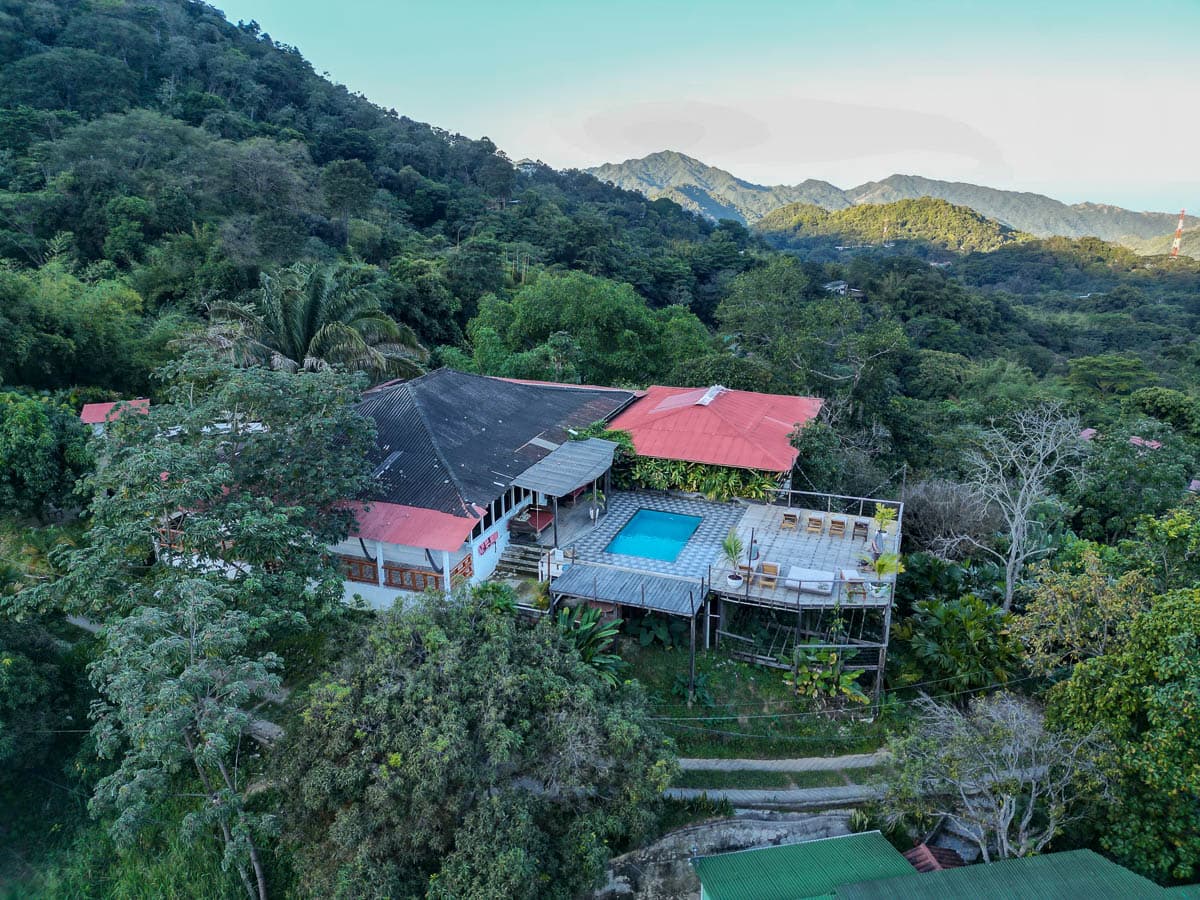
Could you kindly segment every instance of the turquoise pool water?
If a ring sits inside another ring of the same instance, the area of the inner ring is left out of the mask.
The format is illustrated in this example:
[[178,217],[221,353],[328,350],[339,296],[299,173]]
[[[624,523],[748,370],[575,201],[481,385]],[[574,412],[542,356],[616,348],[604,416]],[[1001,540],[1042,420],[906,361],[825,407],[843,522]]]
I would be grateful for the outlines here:
[[674,562],[702,521],[702,517],[670,513],[647,509],[639,509],[629,521],[605,548],[606,552],[640,557],[670,562]]

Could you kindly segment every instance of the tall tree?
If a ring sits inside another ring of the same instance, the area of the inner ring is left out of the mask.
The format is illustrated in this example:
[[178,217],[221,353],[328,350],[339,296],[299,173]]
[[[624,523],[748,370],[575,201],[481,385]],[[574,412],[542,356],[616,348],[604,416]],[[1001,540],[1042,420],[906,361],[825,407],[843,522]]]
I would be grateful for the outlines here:
[[1081,452],[1078,420],[1067,414],[1059,404],[1046,403],[1017,411],[1004,422],[994,422],[982,430],[975,449],[967,455],[968,482],[981,503],[996,511],[1005,524],[999,549],[970,534],[961,534],[961,539],[996,559],[1005,569],[1004,609],[1010,609],[1016,587],[1026,565],[1049,550],[1042,538],[1044,532],[1038,518],[1039,509],[1052,501],[1054,480],[1076,473]]
[[[100,756],[117,760],[117,770],[99,780],[91,806],[94,812],[114,815],[110,830],[119,847],[129,847],[159,814],[166,799],[176,797],[187,810],[180,825],[185,835],[198,835],[215,827],[223,838],[223,867],[237,871],[251,899],[266,900],[266,875],[258,846],[275,833],[275,816],[250,810],[247,779],[241,764],[250,755],[243,745],[253,706],[279,690],[279,658],[272,654],[247,654],[247,646],[258,636],[252,617],[230,606],[237,600],[228,586],[201,579],[185,579],[160,607],[142,607],[104,628],[105,652],[91,667],[91,677],[102,698],[93,707],[94,731]],[[189,774],[192,767],[203,789],[199,795],[177,776]]]
[[87,432],[72,410],[41,398],[23,396],[11,393],[0,393],[0,513],[44,519],[48,513],[61,508],[69,502],[77,480],[86,474],[93,462],[87,446]]
[[1083,815],[1086,807],[1079,801],[1087,788],[1098,785],[1092,752],[1100,743],[1095,731],[1071,732],[1047,727],[1041,710],[1032,702],[1012,694],[1000,693],[975,699],[966,711],[925,698],[918,704],[919,717],[910,732],[891,746],[900,769],[891,782],[886,802],[896,814],[950,815],[970,826],[985,862],[1040,853],[1068,824]]
[[194,353],[163,371],[168,382],[162,398],[146,415],[124,416],[111,424],[105,437],[105,463],[87,480],[93,496],[88,544],[70,552],[63,577],[20,594],[20,603],[44,608],[65,609],[97,616],[121,615],[138,606],[157,606],[158,591],[186,576],[207,577],[219,560],[243,610],[290,619],[323,615],[340,607],[341,577],[329,561],[327,547],[347,536],[353,514],[339,504],[357,496],[366,482],[365,459],[372,432],[370,423],[354,412],[355,378],[329,370],[296,376],[260,368],[236,369]]
[[1113,781],[1113,797],[1099,808],[1101,845],[1125,865],[1160,880],[1193,880],[1200,868],[1200,813],[1197,808],[1200,782],[1200,589],[1174,591],[1156,598],[1128,627],[1128,637],[1099,656],[1077,663],[1070,678],[1051,689],[1048,710],[1055,721],[1082,734],[1098,727],[1111,743],[1097,760]]
[[213,306],[213,326],[206,332],[205,340],[239,362],[260,362],[285,371],[315,371],[335,365],[368,372],[371,376],[420,374],[426,353],[411,329],[395,322],[382,311],[373,268],[359,265],[316,265],[299,263],[269,275],[264,273],[254,305],[224,303]]
[[344,897],[429,896],[464,898],[571,898],[596,885],[611,849],[643,837],[674,768],[666,743],[650,721],[637,684],[609,685],[551,619],[530,627],[484,595],[461,595],[451,604],[432,598],[413,608],[384,613],[357,653],[336,675],[317,686],[284,755],[282,779],[289,802],[287,826],[311,894]]
[[1130,534],[1138,517],[1160,515],[1183,500],[1189,483],[1197,472],[1198,459],[1190,446],[1165,425],[1151,420],[1139,420],[1107,430],[1088,441],[1088,452],[1079,479],[1070,486],[1069,498],[1078,510],[1075,519],[1079,534],[1090,539],[1112,543]]
[[1065,548],[1053,560],[1039,564],[1024,613],[1015,620],[1015,631],[1025,645],[1030,667],[1036,674],[1051,674],[1056,670],[1110,652],[1122,644],[1128,635],[1128,627],[1138,613],[1148,608],[1151,597],[1150,585],[1146,574],[1138,570],[1124,571],[1103,557],[1109,549],[1086,541],[1077,541]]

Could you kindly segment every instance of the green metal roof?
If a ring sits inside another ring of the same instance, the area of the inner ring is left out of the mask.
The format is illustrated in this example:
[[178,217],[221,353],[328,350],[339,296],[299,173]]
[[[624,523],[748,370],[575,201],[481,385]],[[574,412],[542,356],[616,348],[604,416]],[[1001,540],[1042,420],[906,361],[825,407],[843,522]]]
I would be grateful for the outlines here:
[[877,831],[792,844],[702,857],[692,862],[701,882],[703,900],[804,900],[832,897],[839,885],[876,879],[898,880],[897,876],[920,877],[907,860]]
[[1136,900],[1142,898],[1171,896],[1165,889],[1089,850],[1075,850],[926,873],[914,878],[898,878],[883,880],[866,880],[853,884],[847,883],[836,890],[837,900],[950,900],[957,898],[974,898],[1034,900],[1062,900],[1066,898],[1085,898],[1089,900]]

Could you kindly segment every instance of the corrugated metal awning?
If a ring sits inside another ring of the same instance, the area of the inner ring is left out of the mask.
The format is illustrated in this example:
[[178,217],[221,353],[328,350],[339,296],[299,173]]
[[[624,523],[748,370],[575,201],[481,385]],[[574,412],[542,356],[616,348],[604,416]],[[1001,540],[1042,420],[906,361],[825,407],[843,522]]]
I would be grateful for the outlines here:
[[581,441],[567,441],[513,479],[513,485],[554,497],[562,497],[600,477],[611,468],[617,443],[599,438],[591,438]]
[[694,581],[648,574],[609,567],[576,563],[566,568],[561,576],[551,582],[551,593],[560,596],[618,604],[687,617],[702,608],[704,598],[698,579]]

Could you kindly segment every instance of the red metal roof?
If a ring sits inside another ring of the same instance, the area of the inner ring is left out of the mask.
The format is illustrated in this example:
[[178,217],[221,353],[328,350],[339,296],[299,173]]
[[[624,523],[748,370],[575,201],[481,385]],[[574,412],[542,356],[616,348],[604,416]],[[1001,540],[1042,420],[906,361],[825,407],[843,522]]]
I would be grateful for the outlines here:
[[356,510],[357,528],[352,530],[352,536],[395,544],[447,551],[457,550],[469,536],[479,519],[461,517],[435,510],[382,502],[371,502],[368,509],[364,503],[357,502],[349,505]]
[[816,418],[822,402],[819,398],[758,393],[718,388],[680,388],[655,385],[612,421],[611,428],[630,432],[637,454],[645,456],[776,472],[790,471],[798,452],[788,440],[797,427]]
[[114,409],[119,403],[123,403],[128,407],[143,413],[149,409],[150,401],[146,398],[139,398],[129,401],[120,401],[105,403],[93,403],[84,405],[80,414],[81,421],[85,424],[102,424],[108,421]]

